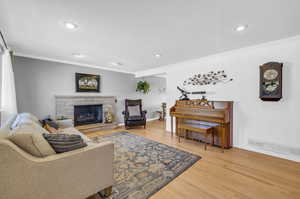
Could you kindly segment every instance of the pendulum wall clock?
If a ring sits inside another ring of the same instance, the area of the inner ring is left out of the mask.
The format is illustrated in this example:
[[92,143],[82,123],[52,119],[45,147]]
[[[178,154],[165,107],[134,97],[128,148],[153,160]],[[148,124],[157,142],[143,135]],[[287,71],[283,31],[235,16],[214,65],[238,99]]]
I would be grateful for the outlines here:
[[282,97],[282,71],[283,63],[274,62],[270,62],[264,64],[260,66],[260,99],[264,101],[279,101]]

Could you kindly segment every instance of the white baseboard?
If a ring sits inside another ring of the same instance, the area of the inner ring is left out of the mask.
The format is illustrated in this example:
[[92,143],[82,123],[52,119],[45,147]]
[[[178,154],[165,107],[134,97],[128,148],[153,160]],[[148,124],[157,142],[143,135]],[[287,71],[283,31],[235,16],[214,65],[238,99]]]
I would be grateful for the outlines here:
[[[154,117],[156,118],[152,118],[146,119],[147,122],[157,120],[160,118],[158,117]],[[126,124],[123,123],[119,123],[118,126],[124,126]]]
[[234,147],[238,148],[259,153],[260,153],[272,156],[285,159],[293,161],[300,162],[300,156],[291,154],[287,154],[266,150],[249,145],[244,145],[246,146],[236,146]]

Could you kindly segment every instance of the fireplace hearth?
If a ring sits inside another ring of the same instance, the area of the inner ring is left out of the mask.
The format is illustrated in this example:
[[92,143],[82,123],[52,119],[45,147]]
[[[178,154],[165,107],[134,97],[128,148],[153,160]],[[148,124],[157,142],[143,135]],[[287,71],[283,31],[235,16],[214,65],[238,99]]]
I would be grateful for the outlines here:
[[102,104],[99,104],[95,105],[75,105],[74,108],[74,125],[77,126],[90,124],[101,123],[103,122],[103,106]]

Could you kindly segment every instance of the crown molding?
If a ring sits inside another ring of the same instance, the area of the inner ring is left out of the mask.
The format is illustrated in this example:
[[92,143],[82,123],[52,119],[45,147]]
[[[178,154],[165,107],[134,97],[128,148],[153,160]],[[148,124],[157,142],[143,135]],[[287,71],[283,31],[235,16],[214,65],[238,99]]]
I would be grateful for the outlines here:
[[116,72],[130,74],[134,74],[134,72],[124,71],[126,70],[117,69],[106,67],[94,65],[81,63],[77,62],[63,60],[50,58],[41,56],[32,55],[21,53],[17,53],[17,52],[13,54],[16,56],[28,58],[42,60],[46,61],[55,62],[66,64],[74,65],[78,66],[94,68],[99,69]]

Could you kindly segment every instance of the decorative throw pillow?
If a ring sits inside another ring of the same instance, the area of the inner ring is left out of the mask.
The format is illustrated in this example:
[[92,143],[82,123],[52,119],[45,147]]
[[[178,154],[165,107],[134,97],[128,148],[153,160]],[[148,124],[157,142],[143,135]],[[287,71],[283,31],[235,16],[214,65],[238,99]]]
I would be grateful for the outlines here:
[[52,147],[55,151],[57,153],[61,153],[70,151],[85,147],[87,145],[79,135],[58,134],[57,134],[43,134],[44,137]]
[[140,106],[138,105],[134,105],[136,106],[128,106],[129,117],[130,116],[141,116]]
[[49,126],[54,128],[57,129],[59,128],[58,124],[51,119],[44,119],[46,120],[41,120],[40,123],[41,123],[43,127],[48,124]]
[[15,144],[25,151],[36,157],[44,157],[55,154],[55,152],[51,146],[49,144],[44,138],[42,134],[46,132],[43,128],[35,124],[30,124],[32,125],[23,125],[14,130],[8,138],[10,140]]
[[52,127],[48,124],[47,124],[43,127],[50,133],[58,133],[60,132],[56,129]]

